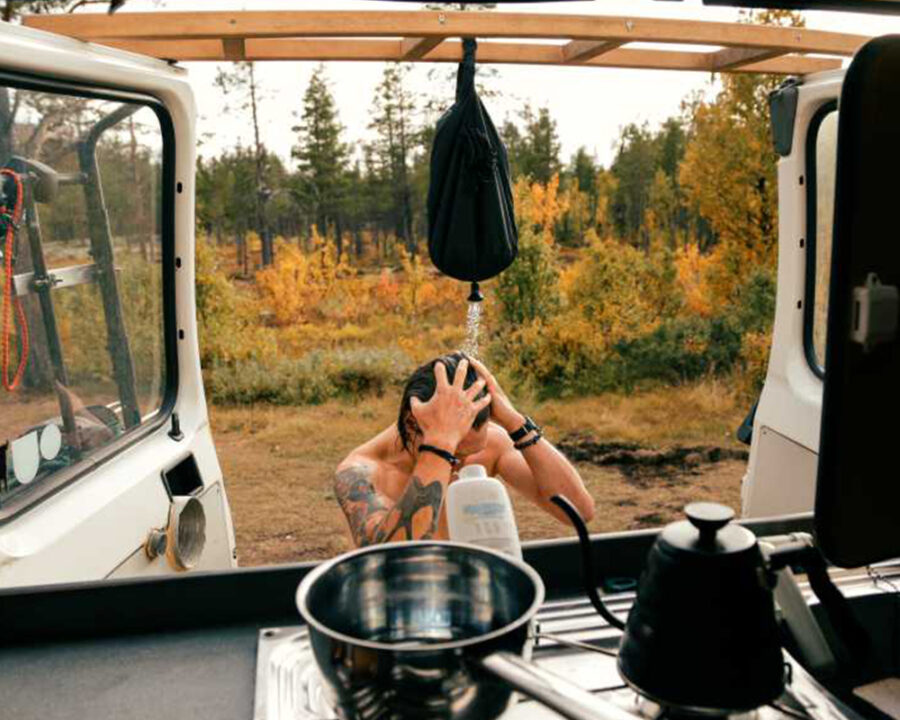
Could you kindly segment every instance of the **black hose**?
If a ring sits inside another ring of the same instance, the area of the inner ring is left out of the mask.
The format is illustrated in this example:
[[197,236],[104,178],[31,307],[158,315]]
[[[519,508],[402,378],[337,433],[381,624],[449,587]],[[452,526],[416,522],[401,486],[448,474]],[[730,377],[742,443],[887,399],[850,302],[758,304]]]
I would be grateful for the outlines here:
[[593,551],[586,525],[574,505],[564,495],[556,495],[551,498],[552,502],[564,511],[575,528],[579,538],[582,552],[582,574],[585,591],[592,604],[599,614],[612,626],[623,631],[626,624],[612,613],[604,603],[597,591],[598,583],[596,578]]

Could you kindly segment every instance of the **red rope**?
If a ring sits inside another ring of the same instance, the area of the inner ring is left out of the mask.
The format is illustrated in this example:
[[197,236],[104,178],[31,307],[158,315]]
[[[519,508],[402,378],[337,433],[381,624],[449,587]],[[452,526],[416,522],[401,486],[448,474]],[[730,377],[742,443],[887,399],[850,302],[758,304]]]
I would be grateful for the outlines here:
[[[5,275],[2,298],[2,382],[7,392],[17,388],[23,378],[29,354],[29,334],[23,307],[19,298],[13,298],[13,262],[15,231],[22,217],[23,201],[23,184],[18,174],[7,168],[1,168],[0,176],[10,176],[16,185],[16,198],[14,207],[11,212],[6,206],[0,206],[0,213],[6,221],[6,231],[4,247],[4,265]],[[10,361],[10,336],[13,324],[13,304],[18,323],[21,340],[18,366],[12,378],[9,377]]]

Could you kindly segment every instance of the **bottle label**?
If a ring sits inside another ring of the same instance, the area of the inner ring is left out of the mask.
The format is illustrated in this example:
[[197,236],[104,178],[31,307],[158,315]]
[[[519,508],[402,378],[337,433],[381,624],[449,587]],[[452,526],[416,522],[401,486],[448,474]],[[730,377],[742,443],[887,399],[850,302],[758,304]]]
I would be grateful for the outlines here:
[[503,516],[506,511],[506,507],[503,503],[493,502],[488,502],[484,503],[472,504],[462,506],[464,513],[482,518],[487,517],[492,517]]

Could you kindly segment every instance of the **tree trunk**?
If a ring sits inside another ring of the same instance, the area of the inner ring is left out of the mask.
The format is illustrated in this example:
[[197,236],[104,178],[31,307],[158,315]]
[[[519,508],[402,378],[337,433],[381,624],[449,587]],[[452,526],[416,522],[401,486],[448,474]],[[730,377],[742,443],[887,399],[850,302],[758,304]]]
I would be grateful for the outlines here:
[[255,217],[255,229],[261,240],[261,265],[265,267],[273,262],[273,256],[270,237],[266,227],[265,206],[263,198],[264,186],[264,150],[260,140],[257,93],[255,79],[255,65],[250,61],[249,66],[251,110],[254,134],[255,152],[255,178],[256,190],[254,199]]
[[357,260],[361,260],[363,255],[364,249],[362,233],[359,224],[355,223],[353,230],[353,234],[355,246],[355,255]]
[[343,229],[340,216],[338,213],[335,219],[335,231],[337,255],[338,255],[338,261],[343,253]]
[[12,154],[14,115],[9,93],[9,88],[5,87],[0,87],[0,163],[5,165]]

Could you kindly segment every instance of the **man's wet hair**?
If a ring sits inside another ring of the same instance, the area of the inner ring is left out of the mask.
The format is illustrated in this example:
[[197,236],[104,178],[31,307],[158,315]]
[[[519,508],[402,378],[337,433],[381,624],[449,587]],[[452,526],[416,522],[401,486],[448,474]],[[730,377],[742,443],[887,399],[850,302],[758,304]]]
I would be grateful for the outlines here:
[[[459,363],[464,359],[468,359],[464,353],[456,352],[432,360],[416,369],[408,379],[403,391],[397,425],[399,436],[404,450],[411,451],[415,439],[421,432],[411,414],[411,400],[414,396],[424,403],[431,399],[436,390],[435,365],[441,361],[446,367],[448,380],[452,385]],[[490,416],[490,404],[479,412],[473,424],[474,429],[481,428]],[[470,362],[463,386],[468,388],[477,381],[478,375]],[[476,399],[482,398],[487,392],[486,387],[478,395]]]

